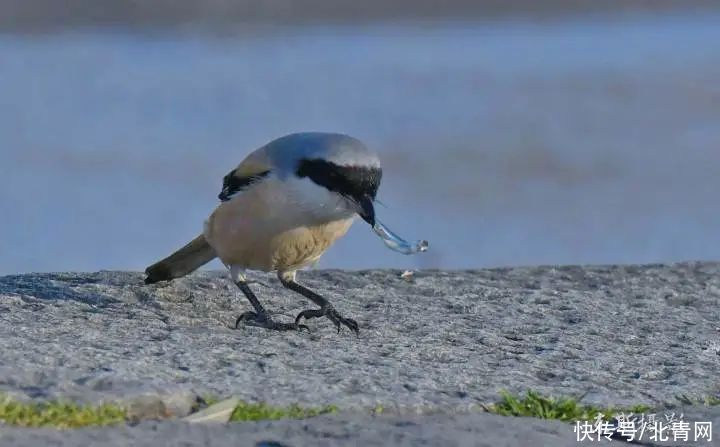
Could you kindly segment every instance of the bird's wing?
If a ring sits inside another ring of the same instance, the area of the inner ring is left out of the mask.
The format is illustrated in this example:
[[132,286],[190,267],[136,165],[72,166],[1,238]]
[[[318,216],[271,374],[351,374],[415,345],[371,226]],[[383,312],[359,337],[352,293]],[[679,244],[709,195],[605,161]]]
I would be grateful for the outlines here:
[[246,189],[251,185],[261,180],[269,175],[271,171],[271,167],[266,158],[260,153],[255,152],[250,155],[234,169],[227,174],[223,179],[222,189],[218,197],[221,201],[225,202],[229,200],[238,193]]

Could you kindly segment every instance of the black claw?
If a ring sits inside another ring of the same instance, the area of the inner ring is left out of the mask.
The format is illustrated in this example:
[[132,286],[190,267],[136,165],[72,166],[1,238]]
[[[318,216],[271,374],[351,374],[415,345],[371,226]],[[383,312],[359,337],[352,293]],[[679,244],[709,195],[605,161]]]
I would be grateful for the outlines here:
[[295,323],[298,324],[302,318],[308,319],[321,317],[325,315],[325,314],[322,309],[308,309],[310,310],[305,310],[299,313],[295,319]]
[[236,319],[235,328],[236,329],[239,327],[240,323],[247,320],[248,321],[256,321],[260,318],[258,318],[258,314],[254,312],[249,311],[242,314]]
[[308,326],[296,323],[283,323],[272,320],[270,316],[266,314],[259,314],[255,312],[249,311],[239,316],[236,321],[235,326],[236,330],[241,322],[247,322],[254,326],[262,327],[268,329],[281,331],[300,330],[306,330],[309,332]]
[[347,318],[349,319],[345,319],[344,324],[350,329],[355,332],[356,336],[359,336],[359,326],[357,322],[353,319]]
[[341,331],[341,326],[344,325],[348,327],[351,331],[355,332],[356,336],[359,336],[359,326],[355,320],[343,317],[331,306],[326,306],[319,309],[311,309],[300,312],[295,319],[297,325],[302,318],[308,319],[317,318],[324,316],[331,320],[332,323],[336,326],[338,333]]

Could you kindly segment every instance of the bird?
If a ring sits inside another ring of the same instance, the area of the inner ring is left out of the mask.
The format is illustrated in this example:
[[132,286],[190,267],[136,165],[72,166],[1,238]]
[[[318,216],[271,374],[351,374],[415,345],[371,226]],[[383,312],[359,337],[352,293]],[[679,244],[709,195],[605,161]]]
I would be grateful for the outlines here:
[[[221,191],[218,196],[220,202],[205,222],[202,233],[174,253],[146,268],[145,284],[150,284],[182,277],[194,271],[217,257],[229,271],[232,280],[249,302],[253,309],[240,315],[235,322],[235,329],[243,323],[279,331],[307,329],[300,321],[327,317],[339,331],[344,326],[359,335],[359,324],[353,319],[342,316],[327,299],[297,282],[296,271],[314,264],[336,240],[344,236],[358,216],[374,228],[376,222],[374,205],[382,176],[382,169],[378,155],[356,138],[341,133],[303,132],[286,135],[273,140],[250,153],[223,178]],[[246,278],[246,270],[275,272],[282,286],[311,300],[319,308],[300,311],[292,324],[274,320],[251,289]]]

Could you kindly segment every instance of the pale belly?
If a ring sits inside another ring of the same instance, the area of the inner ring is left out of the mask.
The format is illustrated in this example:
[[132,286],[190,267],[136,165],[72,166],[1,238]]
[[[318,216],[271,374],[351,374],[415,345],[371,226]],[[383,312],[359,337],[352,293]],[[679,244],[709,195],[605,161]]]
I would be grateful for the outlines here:
[[339,238],[345,234],[353,223],[354,214],[350,212],[330,213],[325,217],[312,217],[301,207],[296,208],[293,203],[280,203],[276,200],[267,200],[266,190],[262,201],[253,190],[252,193],[225,203],[218,207],[205,224],[205,237],[225,265],[264,271],[293,271],[313,263]]

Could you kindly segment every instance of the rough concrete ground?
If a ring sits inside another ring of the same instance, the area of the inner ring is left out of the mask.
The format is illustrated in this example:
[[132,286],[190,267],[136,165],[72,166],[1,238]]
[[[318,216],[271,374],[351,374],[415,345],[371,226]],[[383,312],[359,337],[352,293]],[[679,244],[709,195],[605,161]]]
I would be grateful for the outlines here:
[[525,437],[535,439],[542,445],[550,445],[559,447],[577,445],[571,426],[555,421],[543,421],[536,419],[512,418],[485,414],[481,415],[458,415],[393,418],[374,418],[367,416],[323,416],[307,421],[290,420],[255,423],[239,423],[222,426],[196,425],[177,423],[145,423],[138,426],[107,429],[86,429],[71,433],[74,441],[68,444],[63,438],[64,434],[55,430],[26,430],[16,429],[0,434],[0,443],[20,446],[55,445],[89,445],[93,444],[111,446],[123,445],[144,446],[166,445],[170,442],[176,446],[182,440],[190,445],[214,446],[229,445],[268,447],[278,447],[272,444],[263,445],[262,442],[277,442],[287,447],[337,445],[378,446],[382,445],[405,446],[429,445],[446,446],[516,446],[518,441]]
[[[327,437],[327,445],[356,442],[348,426],[362,426],[360,413],[380,405],[392,414],[443,413],[450,420],[434,425],[456,445],[527,445],[523,434],[517,444],[481,444],[503,428],[493,415],[450,416],[496,400],[501,389],[517,392],[533,389],[546,394],[582,396],[584,402],[617,405],[645,403],[658,407],[676,402],[676,395],[704,396],[720,394],[720,263],[687,263],[678,265],[513,268],[470,271],[421,271],[406,281],[398,271],[313,271],[302,274],[299,280],[330,299],[342,314],[356,319],[362,328],[358,339],[346,330],[338,335],[329,320],[310,320],[311,333],[278,333],[253,327],[231,328],[237,315],[249,306],[223,273],[201,273],[167,284],[143,286],[141,274],[121,272],[34,274],[0,277],[0,392],[32,398],[69,397],[83,401],[122,400],[145,394],[159,396],[181,415],[192,396],[207,393],[275,404],[336,405],[357,415],[328,425],[348,432],[348,438]],[[154,433],[191,431],[198,439],[231,437],[239,433],[268,431],[284,436],[307,431],[301,427],[325,427],[319,421],[280,422],[217,428],[179,428],[161,423],[149,430]],[[272,276],[257,274],[252,285],[261,300],[285,322],[312,305],[301,297],[282,288]],[[116,436],[129,439],[148,428],[141,427],[82,431],[72,436]],[[409,446],[431,436],[423,423],[411,430],[401,424]],[[10,436],[44,436],[42,431],[9,430]],[[391,432],[399,428],[382,418],[375,421]],[[484,427],[480,438],[462,428]],[[562,424],[530,421],[543,427],[567,427]],[[534,428],[532,436],[546,436]]]
[[[625,445],[621,440],[578,441],[572,425],[559,422],[529,418],[506,417],[485,413],[446,415],[375,417],[354,414],[317,417],[309,420],[291,420],[237,423],[226,425],[194,425],[177,422],[146,422],[133,427],[94,428],[74,430],[69,432],[44,429],[22,429],[16,428],[0,430],[0,444],[4,446],[29,447],[49,445],[66,447],[92,445],[101,445],[105,447],[128,446],[203,446],[310,447],[354,445],[361,446],[433,446],[454,447],[459,446],[498,447],[540,446],[545,447],[575,447],[585,445]],[[653,446],[718,445],[716,434],[710,443],[703,439],[693,440],[694,428],[689,431],[689,441],[676,440],[668,433],[669,440],[665,442],[652,442],[649,434],[645,434],[637,445]],[[684,420],[692,423],[696,421],[711,422],[715,428],[720,426],[720,407],[699,410],[685,409]]]

